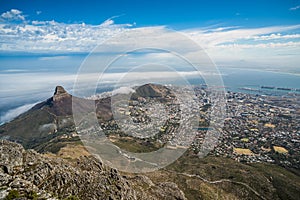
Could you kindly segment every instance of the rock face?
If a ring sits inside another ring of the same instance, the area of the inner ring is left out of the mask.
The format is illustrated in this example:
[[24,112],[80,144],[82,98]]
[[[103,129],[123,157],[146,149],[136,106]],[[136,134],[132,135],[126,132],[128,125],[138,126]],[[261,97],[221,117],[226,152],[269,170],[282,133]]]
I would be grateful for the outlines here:
[[11,175],[15,173],[15,168],[23,165],[23,147],[20,145],[15,143],[11,143],[7,141],[3,140],[1,140],[0,143],[0,153],[1,151],[0,158],[0,163],[3,171],[6,173]]
[[67,93],[63,87],[61,86],[56,86],[54,95],[58,95],[65,94]]
[[[130,177],[122,176],[117,170],[103,166],[103,164],[94,158],[86,156],[71,161],[57,157],[53,157],[37,153],[33,150],[25,150],[21,145],[1,139],[0,144],[0,197],[7,195],[9,191],[14,190],[18,191],[20,195],[23,199],[27,199],[29,194],[35,193],[40,198],[53,199],[59,199],[68,197],[72,195],[78,199],[148,199],[154,199],[168,197],[168,199],[185,199],[183,192],[179,190],[176,184],[172,183],[163,183],[160,185],[154,185],[148,177],[133,175]],[[144,188],[149,188],[147,192]]]
[[58,86],[55,88],[55,92],[53,97],[53,101],[59,101],[64,98],[69,97],[71,97],[71,95],[67,93],[63,87],[62,86]]

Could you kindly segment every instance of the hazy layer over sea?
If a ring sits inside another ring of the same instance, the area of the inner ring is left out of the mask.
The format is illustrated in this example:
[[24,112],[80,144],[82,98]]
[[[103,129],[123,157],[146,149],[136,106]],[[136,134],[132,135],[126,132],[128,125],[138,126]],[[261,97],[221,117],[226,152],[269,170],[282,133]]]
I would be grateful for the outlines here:
[[[12,72],[8,73],[0,73],[1,76],[12,81],[7,83],[2,79],[1,91],[0,98],[1,96],[0,109],[0,124],[27,110],[34,104],[52,96],[56,85],[63,85],[67,91],[72,94],[72,90],[75,76],[74,73],[56,73],[58,74],[49,73],[50,76],[43,78],[41,74],[39,81],[44,84],[40,84],[35,79],[38,75],[26,72]],[[284,95],[290,93],[300,94],[300,75],[288,73],[275,72],[260,70],[254,70],[238,68],[221,68],[220,66],[219,70],[224,83],[225,89],[230,91],[255,94],[276,95]],[[16,83],[15,90],[10,90],[8,94],[4,85],[14,86],[14,81],[18,81],[18,77],[24,77],[25,81],[28,82],[28,88],[25,84],[21,89]],[[193,76],[186,76],[186,78],[190,84],[195,85],[206,84],[201,78]],[[105,92],[114,89],[114,85],[110,83],[103,84],[97,89],[97,93]],[[274,87],[274,89],[264,89],[262,86]],[[275,88],[288,88],[292,90],[279,90]],[[176,80],[169,83],[176,83]],[[12,78],[8,79],[10,75]]]

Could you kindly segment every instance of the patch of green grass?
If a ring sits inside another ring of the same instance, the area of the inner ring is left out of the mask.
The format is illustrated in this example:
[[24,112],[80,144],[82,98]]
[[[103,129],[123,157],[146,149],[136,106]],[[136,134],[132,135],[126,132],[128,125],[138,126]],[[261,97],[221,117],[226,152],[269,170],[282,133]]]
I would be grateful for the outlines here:
[[299,175],[299,171],[294,172],[294,170],[290,171],[282,167],[276,165],[263,163],[257,163],[253,164],[250,164],[255,167],[256,170],[261,172],[265,174],[265,175],[270,181],[276,190],[276,192],[280,199],[295,199],[300,196],[300,179]]
[[76,196],[72,195],[68,197],[63,200],[78,200],[80,199]]
[[[199,157],[188,152],[172,164],[167,167],[166,170],[173,172],[175,176],[177,172],[197,175],[211,181],[225,179],[233,181],[229,182],[216,184],[217,187],[229,194],[231,194],[239,198],[251,198],[255,199],[259,197],[242,185],[236,183],[240,182],[248,185],[267,199],[297,199],[300,195],[300,178],[297,174],[277,165],[265,163],[259,163],[251,164],[241,163],[228,158],[208,156],[200,159]],[[182,189],[189,191],[186,187],[181,184]],[[178,184],[181,182],[178,179]],[[210,186],[214,186],[211,183]],[[242,189],[245,192],[241,192]]]
[[33,200],[37,200],[38,199],[38,195],[35,191],[31,191],[26,194],[26,198]]
[[155,141],[145,140],[141,139],[127,136],[125,137],[114,135],[112,142],[113,143],[122,149],[123,149],[130,152],[138,153],[142,153],[155,151],[161,148],[161,144],[157,144],[159,143]]
[[12,200],[16,198],[19,198],[20,196],[19,192],[16,190],[10,190],[8,194],[4,199],[5,200]]

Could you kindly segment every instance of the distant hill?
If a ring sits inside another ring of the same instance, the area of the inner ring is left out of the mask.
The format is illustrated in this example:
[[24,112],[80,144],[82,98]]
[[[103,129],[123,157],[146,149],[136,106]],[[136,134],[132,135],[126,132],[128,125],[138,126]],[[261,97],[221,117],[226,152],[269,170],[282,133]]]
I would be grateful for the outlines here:
[[138,97],[151,98],[164,98],[168,96],[168,95],[172,95],[172,94],[171,90],[167,87],[157,84],[149,84],[151,83],[140,86],[136,88],[135,93],[134,93],[132,98]]

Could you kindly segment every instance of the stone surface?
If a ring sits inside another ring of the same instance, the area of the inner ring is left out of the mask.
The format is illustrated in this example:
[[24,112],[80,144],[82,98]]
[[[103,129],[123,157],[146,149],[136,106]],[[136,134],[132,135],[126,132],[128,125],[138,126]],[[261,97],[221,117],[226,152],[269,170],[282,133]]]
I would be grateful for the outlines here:
[[[68,197],[71,195],[81,199],[156,199],[160,198],[165,199],[185,199],[183,192],[179,189],[175,183],[163,183],[156,185],[147,177],[142,175],[130,177],[123,176],[115,169],[105,166],[93,157],[86,156],[71,160],[53,156],[47,156],[47,154],[40,154],[32,150],[24,150],[22,146],[12,142],[1,140],[0,145],[0,193],[2,196],[7,195],[10,190],[17,190],[25,198],[30,192],[34,192],[38,194],[40,198],[44,198],[48,199],[56,197],[60,199]],[[148,188],[147,191],[142,188]]]
[[58,86],[55,88],[55,92],[53,96],[53,101],[60,101],[65,98],[70,97],[71,97],[71,95],[67,93],[63,87],[62,86]]

